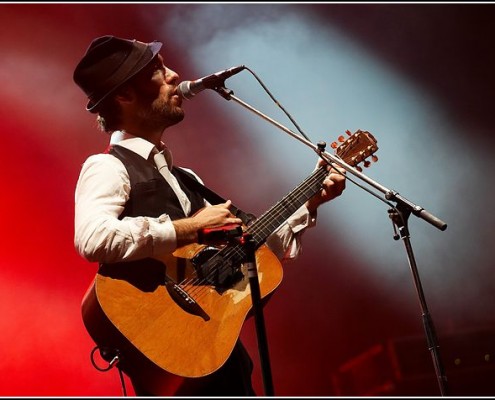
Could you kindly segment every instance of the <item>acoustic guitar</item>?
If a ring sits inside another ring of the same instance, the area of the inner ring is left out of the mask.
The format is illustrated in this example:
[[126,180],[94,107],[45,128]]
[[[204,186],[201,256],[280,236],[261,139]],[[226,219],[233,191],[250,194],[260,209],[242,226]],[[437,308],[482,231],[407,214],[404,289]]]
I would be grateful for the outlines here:
[[[231,353],[240,334],[242,326],[252,307],[252,300],[246,268],[243,263],[246,255],[244,246],[236,241],[219,247],[196,243],[177,249],[165,263],[156,262],[156,266],[147,270],[136,268],[122,268],[122,263],[114,269],[111,265],[99,269],[82,302],[83,321],[88,332],[98,346],[103,349],[117,346],[123,357],[122,363],[128,368],[141,371],[143,378],[151,376],[139,364],[146,364],[153,367],[154,373],[162,371],[183,377],[201,377],[212,373],[222,366]],[[251,235],[255,243],[255,261],[257,267],[261,298],[265,300],[272,294],[282,281],[283,273],[280,261],[265,244],[266,239],[294,212],[321,189],[322,183],[328,173],[325,167],[320,167],[244,230]],[[348,164],[357,167],[362,162],[369,166],[368,156],[376,160],[374,153],[378,150],[375,138],[367,131],[358,130],[347,138],[339,137],[340,144],[334,142],[335,154]]]

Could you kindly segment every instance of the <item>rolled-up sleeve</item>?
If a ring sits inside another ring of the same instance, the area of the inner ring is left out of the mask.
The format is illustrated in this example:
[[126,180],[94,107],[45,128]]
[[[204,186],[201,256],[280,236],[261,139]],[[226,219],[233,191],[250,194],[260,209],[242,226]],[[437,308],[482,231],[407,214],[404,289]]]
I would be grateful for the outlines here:
[[161,260],[166,254],[175,250],[177,244],[175,230],[169,216],[164,214],[157,218],[145,217],[127,217],[120,220],[119,218],[129,197],[130,189],[130,184],[126,169],[120,160],[108,154],[97,154],[89,157],[82,167],[75,191],[75,224],[74,243],[78,253],[89,261],[105,263],[120,261],[129,261],[149,257]]
[[288,260],[296,258],[302,252],[302,236],[306,229],[316,225],[316,215],[311,215],[305,205],[303,205],[293,214],[272,234],[268,237],[266,243],[275,255],[281,260]]

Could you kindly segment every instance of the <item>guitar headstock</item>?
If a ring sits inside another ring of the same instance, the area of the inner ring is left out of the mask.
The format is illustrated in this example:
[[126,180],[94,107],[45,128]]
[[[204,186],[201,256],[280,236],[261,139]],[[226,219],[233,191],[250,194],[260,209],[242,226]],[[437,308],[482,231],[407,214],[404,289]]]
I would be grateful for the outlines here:
[[345,138],[342,134],[337,141],[341,143],[333,142],[330,146],[335,150],[335,154],[348,164],[354,167],[359,171],[363,171],[358,164],[363,162],[364,167],[368,168],[371,163],[367,158],[371,157],[373,162],[378,162],[378,157],[374,154],[378,149],[377,142],[373,135],[367,131],[358,130],[352,134],[347,129],[346,133],[349,137]]

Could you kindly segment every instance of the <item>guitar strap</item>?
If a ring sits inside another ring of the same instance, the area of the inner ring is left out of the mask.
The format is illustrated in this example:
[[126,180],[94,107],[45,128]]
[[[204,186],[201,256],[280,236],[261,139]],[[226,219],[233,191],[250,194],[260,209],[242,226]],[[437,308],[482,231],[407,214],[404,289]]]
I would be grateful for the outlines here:
[[[185,174],[181,174],[182,181],[187,181],[187,185],[191,188],[197,190],[206,200],[212,204],[217,204],[224,203],[227,201],[219,195],[190,176]],[[233,204],[229,207],[232,214],[241,219],[247,227],[252,221],[256,219],[255,215],[243,211],[234,205]]]

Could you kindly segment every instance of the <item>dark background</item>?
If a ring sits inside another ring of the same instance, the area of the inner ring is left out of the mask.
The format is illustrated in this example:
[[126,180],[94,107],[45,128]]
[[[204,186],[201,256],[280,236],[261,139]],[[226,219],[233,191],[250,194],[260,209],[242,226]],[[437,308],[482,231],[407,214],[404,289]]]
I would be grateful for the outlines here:
[[[84,111],[85,99],[72,80],[72,70],[93,37],[108,33],[145,40],[161,39],[165,15],[180,11],[184,15],[208,4],[0,4],[0,76],[2,100],[0,111],[1,135],[2,219],[0,287],[0,374],[0,396],[119,396],[121,391],[117,372],[101,373],[92,368],[88,355],[93,347],[80,318],[80,302],[97,268],[81,259],[73,249],[73,193],[80,167],[88,155],[104,150],[108,137],[96,131],[93,116]],[[456,163],[456,154],[438,155],[452,160],[453,168],[444,171],[451,177],[460,175],[448,198],[453,211],[430,210],[450,224],[445,234],[422,222],[414,222],[446,264],[421,271],[425,292],[438,335],[442,357],[453,395],[495,395],[495,379],[493,246],[492,171],[494,70],[493,31],[495,9],[492,4],[290,4],[276,5],[278,19],[295,10],[340,31],[420,87],[426,88],[443,106],[452,123],[461,129],[446,139],[454,145],[476,174],[459,174],[467,164]],[[439,391],[425,337],[417,294],[400,242],[396,248],[403,265],[397,275],[396,293],[390,291],[390,281],[384,276],[359,274],[369,266],[360,255],[359,245],[340,238],[337,224],[329,223],[307,233],[303,255],[288,266],[283,283],[265,311],[276,395],[303,396],[356,395],[439,395]],[[254,144],[228,132],[233,121],[219,115],[224,109],[199,99],[196,107],[189,103],[189,116],[181,134],[170,136],[176,159],[191,166],[220,193],[229,193],[245,207],[259,214],[295,184],[273,174],[268,182],[251,180],[265,175],[264,160]],[[167,37],[167,62],[184,77],[203,76],[206,72],[191,64],[174,45],[174,38]],[[249,320],[241,334],[256,364],[254,379],[259,395],[263,392],[253,321]],[[347,210],[355,228],[377,236],[383,227],[361,225],[351,210]],[[249,160],[250,175],[235,176],[239,154]],[[458,219],[466,221],[458,242],[447,236]],[[434,165],[415,166],[412,152],[411,159],[404,159],[401,167],[425,172]],[[388,253],[378,246],[375,262],[387,263]],[[428,193],[414,193],[414,200],[428,202]],[[420,247],[417,254],[420,267],[428,264]],[[251,5],[249,12],[261,12],[267,5]],[[244,6],[235,3],[224,6],[223,10]]]

